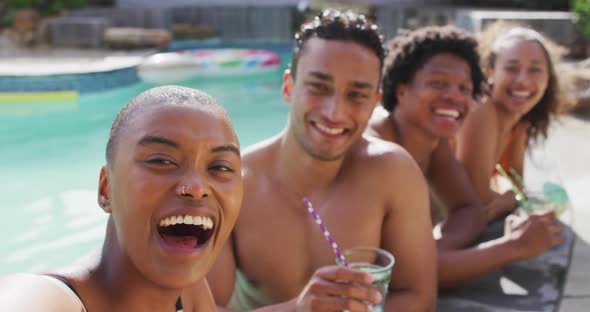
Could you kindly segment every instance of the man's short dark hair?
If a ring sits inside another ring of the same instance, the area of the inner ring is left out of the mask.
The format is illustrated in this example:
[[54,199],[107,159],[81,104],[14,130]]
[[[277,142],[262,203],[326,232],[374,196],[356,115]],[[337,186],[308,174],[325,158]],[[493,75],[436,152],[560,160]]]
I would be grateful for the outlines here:
[[342,12],[331,9],[326,9],[312,20],[303,24],[295,35],[295,43],[293,55],[290,66],[290,74],[295,78],[298,62],[306,42],[313,37],[329,40],[337,40],[354,42],[373,51],[378,58],[380,69],[383,65],[383,61],[386,53],[383,44],[383,36],[380,34],[378,26],[366,19],[364,15],[360,15],[352,12]]
[[443,53],[450,53],[466,61],[470,68],[473,87],[472,96],[476,99],[482,92],[482,84],[484,80],[484,75],[481,69],[476,39],[469,33],[454,26],[432,26],[418,29],[413,31],[401,30],[398,35],[387,43],[389,53],[385,61],[382,86],[383,91],[382,104],[387,111],[393,111],[398,102],[396,95],[396,88],[401,83],[406,84],[412,81],[416,72],[434,56]]

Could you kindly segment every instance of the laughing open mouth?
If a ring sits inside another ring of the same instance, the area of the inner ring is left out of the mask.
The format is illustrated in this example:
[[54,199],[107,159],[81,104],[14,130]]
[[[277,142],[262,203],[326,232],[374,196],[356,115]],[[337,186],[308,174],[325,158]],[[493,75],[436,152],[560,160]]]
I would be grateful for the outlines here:
[[214,233],[214,223],[211,217],[203,216],[198,216],[180,215],[165,218],[161,220],[157,229],[160,236],[166,244],[177,248],[188,249],[195,249],[207,243]]

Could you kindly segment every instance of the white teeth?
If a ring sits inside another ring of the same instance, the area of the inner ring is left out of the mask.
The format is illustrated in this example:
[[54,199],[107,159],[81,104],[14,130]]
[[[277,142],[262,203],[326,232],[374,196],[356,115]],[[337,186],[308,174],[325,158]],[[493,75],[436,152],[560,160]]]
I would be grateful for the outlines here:
[[213,228],[213,223],[212,218],[205,216],[199,216],[181,215],[176,216],[171,216],[163,219],[159,222],[159,226],[166,227],[172,225],[179,224],[196,225],[201,227],[206,230]]
[[460,112],[456,110],[452,109],[446,109],[438,108],[440,109],[435,109],[434,113],[438,115],[439,115],[456,119],[460,116]]
[[342,134],[343,133],[345,129],[343,128],[331,128],[323,125],[319,123],[316,123],[317,128],[318,128],[323,131],[328,133],[334,135]]
[[511,94],[516,97],[522,98],[526,98],[530,96],[531,92],[525,91],[512,91]]

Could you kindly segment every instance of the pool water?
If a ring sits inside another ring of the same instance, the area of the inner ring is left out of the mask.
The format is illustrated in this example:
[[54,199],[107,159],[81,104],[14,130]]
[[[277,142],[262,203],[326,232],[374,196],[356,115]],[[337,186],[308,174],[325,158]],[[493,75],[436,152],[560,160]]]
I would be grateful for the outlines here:
[[[3,216],[0,220],[0,275],[17,272],[37,272],[72,263],[96,251],[101,245],[104,235],[107,216],[97,205],[97,187],[99,170],[105,159],[104,152],[111,124],[121,107],[139,93],[153,86],[144,82],[132,86],[104,92],[85,94],[75,101],[35,103],[0,103],[0,183],[2,199],[0,206]],[[216,97],[225,107],[236,129],[242,148],[273,135],[284,127],[288,110],[280,96],[282,69],[268,74],[235,78],[220,78],[190,81],[180,85],[200,89]],[[281,55],[284,65],[286,55]]]

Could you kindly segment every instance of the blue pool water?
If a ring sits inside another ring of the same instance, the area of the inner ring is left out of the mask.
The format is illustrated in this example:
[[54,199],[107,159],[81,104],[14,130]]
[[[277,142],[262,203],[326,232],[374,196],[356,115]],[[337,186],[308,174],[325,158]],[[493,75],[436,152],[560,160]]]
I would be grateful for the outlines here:
[[[84,94],[76,101],[33,103],[0,103],[0,193],[2,202],[0,206],[3,216],[0,220],[0,275],[16,272],[37,272],[71,263],[97,250],[103,239],[107,215],[97,206],[96,195],[99,169],[104,163],[104,152],[111,124],[120,108],[136,95],[152,86],[145,83],[139,83],[131,86],[104,92]],[[233,122],[243,147],[270,136],[281,130],[285,124],[288,108],[280,99],[281,69],[269,74],[237,78],[218,78],[207,80],[194,80],[180,85],[198,88],[216,97],[225,107]]]

